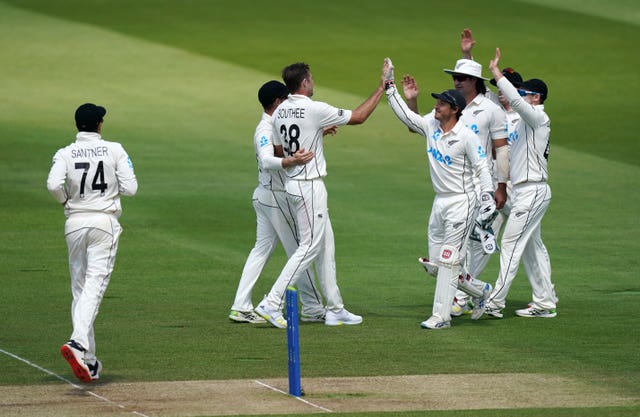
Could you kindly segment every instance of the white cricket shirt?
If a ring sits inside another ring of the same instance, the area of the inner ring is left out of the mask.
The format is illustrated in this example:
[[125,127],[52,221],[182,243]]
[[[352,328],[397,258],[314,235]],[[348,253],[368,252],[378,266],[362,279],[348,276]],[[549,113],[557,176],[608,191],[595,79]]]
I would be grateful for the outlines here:
[[493,192],[492,182],[487,163],[486,151],[478,137],[459,120],[452,130],[446,133],[442,132],[439,121],[434,118],[432,112],[424,117],[411,111],[393,86],[386,90],[387,99],[397,117],[412,130],[425,136],[432,184],[436,193],[469,193],[474,191],[474,177],[477,178],[481,191]]
[[520,114],[520,119],[515,123],[513,137],[510,142],[510,180],[513,185],[528,182],[546,182],[548,178],[547,162],[550,142],[550,119],[544,111],[544,105],[538,105],[534,106],[528,103],[518,94],[517,89],[504,77],[498,81],[498,86],[508,100],[513,110]]
[[290,156],[299,150],[303,148],[314,152],[314,158],[308,164],[286,168],[287,178],[298,180],[309,180],[326,176],[326,163],[323,151],[323,127],[347,125],[351,117],[352,111],[337,108],[322,102],[314,101],[307,96],[293,94],[276,109],[273,115],[274,144],[283,146],[285,155]]
[[[493,140],[507,138],[507,122],[505,113],[501,106],[497,105],[483,94],[479,94],[464,108],[460,121],[477,135],[482,145],[487,151],[489,155],[492,155],[493,145]],[[493,159],[492,156],[486,160],[490,171],[493,175]]]
[[103,213],[120,216],[121,212],[120,195],[135,195],[138,185],[131,160],[120,143],[104,141],[99,133],[89,132],[78,132],[75,142],[57,151],[53,158],[53,165],[50,170],[47,182],[47,188],[57,201],[64,204],[66,217],[81,213]]

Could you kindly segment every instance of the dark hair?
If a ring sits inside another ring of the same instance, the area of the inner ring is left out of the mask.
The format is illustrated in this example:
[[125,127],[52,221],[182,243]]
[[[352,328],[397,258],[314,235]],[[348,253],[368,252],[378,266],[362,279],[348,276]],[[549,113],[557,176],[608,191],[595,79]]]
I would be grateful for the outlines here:
[[478,94],[482,94],[486,93],[487,89],[486,85],[483,79],[479,78],[476,78],[475,89],[476,87],[476,93]]
[[282,70],[282,78],[286,85],[290,93],[295,93],[300,87],[304,79],[308,77],[310,73],[310,69],[309,65],[305,63],[299,62],[300,63],[295,63],[286,67]]

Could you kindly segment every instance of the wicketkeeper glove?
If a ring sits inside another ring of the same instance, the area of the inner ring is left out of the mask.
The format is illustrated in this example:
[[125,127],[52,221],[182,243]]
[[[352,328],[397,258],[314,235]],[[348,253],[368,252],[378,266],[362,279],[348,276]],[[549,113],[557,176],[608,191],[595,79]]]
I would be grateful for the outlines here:
[[493,194],[492,192],[482,192],[480,196],[480,207],[478,215],[476,221],[483,230],[489,227],[498,214]]
[[477,221],[476,223],[470,239],[476,240],[481,242],[483,249],[486,254],[491,254],[499,250],[496,239],[495,234],[491,226],[487,226],[487,228],[482,228],[480,224]]
[[387,68],[384,75],[385,75],[385,81],[390,81],[395,79],[394,76],[394,67],[392,62],[390,58],[386,57],[384,61],[386,65],[387,63]]
[[385,90],[391,86],[392,85],[394,85],[394,67],[392,62],[390,58],[386,57],[384,60],[384,62],[386,66],[384,73],[384,77],[385,79],[384,84]]

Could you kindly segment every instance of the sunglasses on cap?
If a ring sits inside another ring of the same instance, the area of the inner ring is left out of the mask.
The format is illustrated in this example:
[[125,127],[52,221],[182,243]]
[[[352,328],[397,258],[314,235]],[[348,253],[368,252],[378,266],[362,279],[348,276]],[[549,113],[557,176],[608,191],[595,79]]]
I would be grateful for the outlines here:
[[520,89],[517,90],[518,94],[523,97],[527,95],[532,95],[541,94],[536,92]]

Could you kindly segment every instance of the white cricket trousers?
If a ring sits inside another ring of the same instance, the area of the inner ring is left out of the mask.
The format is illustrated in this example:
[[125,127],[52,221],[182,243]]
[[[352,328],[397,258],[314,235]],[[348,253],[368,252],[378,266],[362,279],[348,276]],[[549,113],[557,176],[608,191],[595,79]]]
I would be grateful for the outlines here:
[[520,261],[522,260],[532,289],[533,301],[533,306],[540,309],[556,309],[556,301],[555,294],[551,280],[551,267],[548,254],[541,237],[541,222],[551,201],[551,190],[547,183],[522,183],[514,186],[512,194],[512,207],[506,223],[501,243],[500,262],[500,271],[490,300],[497,308],[504,308],[506,304],[506,296],[517,273]]
[[[429,259],[435,260],[439,265],[432,311],[432,315],[438,317],[444,321],[450,321],[452,303],[457,287],[466,292],[472,287],[476,287],[474,296],[478,296],[477,289],[484,287],[484,282],[473,279],[474,283],[458,281],[466,254],[468,239],[473,226],[476,209],[476,201],[475,192],[464,194],[437,194],[434,200],[430,214],[428,231]],[[458,286],[462,283],[466,288]]]
[[329,216],[327,202],[327,193],[322,177],[312,180],[290,180],[285,183],[289,201],[294,211],[299,233],[299,246],[289,259],[268,295],[266,299],[271,309],[281,310],[283,306],[287,287],[294,286],[315,260],[318,279],[325,300],[327,310],[338,311],[344,307],[337,283],[336,273],[334,236]]
[[74,340],[86,349],[85,357],[86,363],[94,363],[96,359],[96,350],[93,325],[99,310],[100,305],[108,285],[115,263],[119,238],[122,229],[115,217],[102,214],[96,214],[91,216],[73,215],[68,218],[65,227],[65,237],[68,247],[71,282],[71,288],[73,299],[71,307],[73,330],[70,339]]
[[[280,241],[288,257],[292,255],[298,247],[297,230],[286,195],[285,191],[272,191],[260,185],[255,190],[253,196],[253,206],[255,210],[257,223],[255,244],[248,257],[242,272],[232,309],[233,310],[246,312],[253,311],[252,291],[264,267]],[[310,268],[303,275],[298,284],[298,292],[302,306],[302,314],[309,316],[319,315],[324,313],[321,297],[315,287],[314,276]]]

